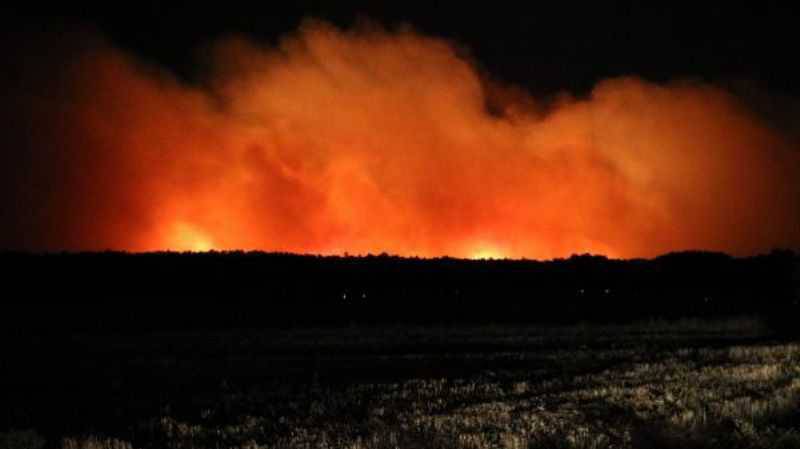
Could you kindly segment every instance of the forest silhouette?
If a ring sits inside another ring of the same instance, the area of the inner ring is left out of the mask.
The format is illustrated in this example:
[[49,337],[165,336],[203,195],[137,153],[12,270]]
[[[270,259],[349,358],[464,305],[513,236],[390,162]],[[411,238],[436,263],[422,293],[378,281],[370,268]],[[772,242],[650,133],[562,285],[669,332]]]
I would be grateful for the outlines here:
[[198,253],[157,252],[136,254],[119,252],[38,254],[14,252],[0,253],[6,293],[3,329],[9,332],[38,331],[144,332],[161,329],[233,329],[319,325],[382,324],[539,323],[619,323],[650,319],[711,318],[745,315],[762,315],[781,328],[791,328],[800,295],[800,255],[788,250],[776,250],[768,254],[737,259],[722,253],[697,251],[670,253],[653,259],[615,260],[588,254],[547,261],[521,260],[487,260],[402,258],[384,254],[363,256],[320,256],[238,251]]

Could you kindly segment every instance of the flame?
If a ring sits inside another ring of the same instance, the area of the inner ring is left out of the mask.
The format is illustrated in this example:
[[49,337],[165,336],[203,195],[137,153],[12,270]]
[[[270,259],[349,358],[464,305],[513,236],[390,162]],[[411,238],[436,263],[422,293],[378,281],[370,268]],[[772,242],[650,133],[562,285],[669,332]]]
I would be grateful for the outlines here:
[[0,248],[164,250],[254,249],[311,253],[389,253],[412,256],[505,257],[551,258],[586,252],[624,257],[650,256],[670,251],[694,248],[745,254],[800,244],[800,154],[797,136],[752,111],[744,100],[721,86],[681,80],[660,85],[629,76],[601,81],[585,99],[564,94],[548,102],[485,77],[449,43],[404,29],[389,32],[376,26],[344,30],[310,20],[273,47],[238,38],[222,39],[205,50],[207,73],[200,83],[188,84],[87,34],[19,42],[50,42],[54,45],[30,50],[14,67],[25,75],[4,84],[2,117],[7,151],[0,164]]
[[495,260],[502,259],[506,258],[505,254],[502,250],[489,246],[481,246],[472,252],[470,256],[471,259],[482,260]]
[[166,247],[173,250],[181,251],[206,252],[216,248],[211,237],[194,226],[188,223],[178,222],[173,225],[173,230],[170,236],[165,241],[169,242]]

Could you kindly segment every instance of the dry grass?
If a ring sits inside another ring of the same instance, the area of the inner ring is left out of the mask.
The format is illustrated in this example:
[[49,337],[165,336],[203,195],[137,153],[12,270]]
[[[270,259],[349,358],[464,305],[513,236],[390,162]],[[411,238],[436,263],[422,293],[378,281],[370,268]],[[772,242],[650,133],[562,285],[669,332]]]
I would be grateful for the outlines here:
[[[198,411],[195,418],[178,419],[167,414],[142,421],[151,428],[149,439],[139,437],[133,444],[112,438],[74,437],[63,440],[63,449],[152,447],[185,448],[322,448],[377,449],[402,448],[666,448],[800,448],[800,343],[743,342],[742,338],[759,334],[758,322],[744,320],[732,323],[658,322],[629,326],[551,328],[544,330],[493,327],[477,329],[423,330],[390,330],[385,338],[440,342],[487,339],[512,342],[515,350],[461,355],[488,361],[514,359],[520,365],[443,377],[414,376],[392,381],[326,383],[324,372],[297,388],[287,386],[292,380],[226,386],[215,406]],[[305,340],[337,343],[330,331],[295,331],[293,343]],[[380,339],[379,334],[366,331],[358,344]],[[355,337],[344,330],[338,342]],[[394,355],[416,361],[414,354]],[[698,343],[711,336],[715,344]],[[520,341],[527,342],[530,351],[520,347]]]

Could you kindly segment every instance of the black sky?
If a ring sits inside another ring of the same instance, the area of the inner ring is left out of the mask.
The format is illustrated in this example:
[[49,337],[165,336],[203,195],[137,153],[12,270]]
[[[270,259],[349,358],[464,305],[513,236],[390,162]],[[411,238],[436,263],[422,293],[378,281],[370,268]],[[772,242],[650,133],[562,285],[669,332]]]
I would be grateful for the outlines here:
[[797,95],[799,69],[796,63],[798,8],[754,1],[749,5],[667,5],[612,3],[597,5],[574,2],[447,2],[305,1],[284,2],[185,2],[88,3],[47,6],[6,7],[6,28],[86,27],[99,30],[116,44],[189,79],[199,76],[197,49],[221,36],[240,33],[268,43],[295,29],[304,18],[317,18],[345,27],[365,18],[390,27],[406,23],[426,34],[448,38],[467,49],[486,72],[495,78],[523,86],[539,95],[565,90],[578,94],[589,91],[598,80],[619,75],[636,75],[654,81],[688,78],[724,83],[747,80],[778,93]]

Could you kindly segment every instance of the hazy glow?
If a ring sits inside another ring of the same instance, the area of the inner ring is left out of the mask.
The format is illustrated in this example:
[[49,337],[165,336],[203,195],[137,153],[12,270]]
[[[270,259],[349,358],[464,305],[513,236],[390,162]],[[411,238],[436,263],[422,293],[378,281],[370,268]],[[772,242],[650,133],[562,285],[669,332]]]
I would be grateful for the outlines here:
[[481,259],[485,260],[490,259],[502,259],[506,257],[505,253],[503,250],[488,244],[483,244],[476,247],[468,256],[469,258],[474,259]]
[[39,249],[92,249],[159,250],[256,249],[313,253],[381,253],[428,256],[549,258],[589,252],[621,257],[648,256],[688,248],[747,254],[779,247],[800,247],[800,158],[796,139],[779,132],[724,89],[687,80],[661,85],[634,78],[602,80],[587,98],[577,99],[564,94],[556,102],[542,102],[519,89],[486,79],[448,43],[406,30],[391,32],[371,27],[344,32],[319,22],[308,22],[273,48],[238,38],[224,39],[203,51],[208,74],[202,83],[187,86],[162,71],[93,39],[79,38],[73,48],[62,41],[54,50],[31,52],[26,87],[10,87],[4,121],[10,149],[19,149],[0,170],[4,178],[2,206],[7,215],[0,247]]
[[164,246],[173,250],[184,251],[203,252],[215,249],[213,242],[209,236],[202,231],[190,224],[184,223],[177,223],[173,225],[173,232],[163,240],[166,242]]

